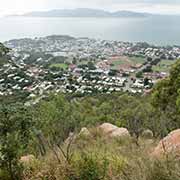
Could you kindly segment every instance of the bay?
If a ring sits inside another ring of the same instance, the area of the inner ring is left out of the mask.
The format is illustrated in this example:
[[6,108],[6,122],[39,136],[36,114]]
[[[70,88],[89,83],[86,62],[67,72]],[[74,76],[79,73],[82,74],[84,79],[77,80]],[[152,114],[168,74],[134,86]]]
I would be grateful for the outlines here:
[[30,38],[47,36],[50,35],[69,35],[75,37],[86,37],[99,39],[112,40],[122,41],[137,42],[146,42],[157,45],[180,45],[180,16],[167,16],[152,16],[144,18],[52,18],[24,17],[12,17],[0,18],[0,41],[2,42],[7,40],[21,38],[25,38],[30,37]]

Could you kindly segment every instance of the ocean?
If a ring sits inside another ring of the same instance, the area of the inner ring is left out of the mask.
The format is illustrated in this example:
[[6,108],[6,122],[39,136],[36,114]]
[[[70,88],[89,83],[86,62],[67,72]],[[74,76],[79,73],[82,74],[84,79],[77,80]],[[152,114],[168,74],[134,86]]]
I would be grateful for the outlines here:
[[49,35],[69,35],[75,37],[86,37],[98,39],[113,40],[121,41],[138,42],[147,42],[151,44],[158,45],[180,45],[180,21],[178,20],[180,16],[150,16],[152,17],[140,18],[48,18],[26,17],[12,17],[0,18],[0,41],[3,42],[12,39],[32,37],[31,38],[37,37],[41,37]]

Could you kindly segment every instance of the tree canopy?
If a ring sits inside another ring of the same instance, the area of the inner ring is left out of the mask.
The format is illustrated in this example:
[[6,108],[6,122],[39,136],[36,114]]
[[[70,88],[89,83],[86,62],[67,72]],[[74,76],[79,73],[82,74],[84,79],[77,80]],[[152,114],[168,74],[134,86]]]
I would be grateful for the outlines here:
[[6,47],[1,43],[0,44],[0,57],[2,57],[2,56],[7,54],[10,50],[10,49]]

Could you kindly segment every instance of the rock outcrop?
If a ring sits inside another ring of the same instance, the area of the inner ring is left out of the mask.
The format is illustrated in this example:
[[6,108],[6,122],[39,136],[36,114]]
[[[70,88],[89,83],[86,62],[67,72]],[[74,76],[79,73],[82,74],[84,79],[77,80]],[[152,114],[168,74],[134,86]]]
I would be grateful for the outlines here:
[[130,137],[129,131],[125,128],[120,128],[116,126],[109,123],[105,123],[99,126],[100,131],[104,132],[102,133],[110,137],[114,137],[114,138],[118,137],[122,137],[126,136]]
[[161,140],[157,146],[154,150],[153,152],[153,156],[159,157],[165,155],[169,154],[176,155],[176,154],[180,155],[180,129],[179,129],[172,131],[170,134]]

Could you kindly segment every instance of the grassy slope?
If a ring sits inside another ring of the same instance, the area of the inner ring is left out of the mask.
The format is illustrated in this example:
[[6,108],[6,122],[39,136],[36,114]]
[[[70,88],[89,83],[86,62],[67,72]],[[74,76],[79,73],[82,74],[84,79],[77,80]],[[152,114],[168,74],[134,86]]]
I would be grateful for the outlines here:
[[[139,144],[141,146],[137,146],[133,139],[126,138],[120,139],[109,139],[99,133],[97,129],[91,129],[92,137],[82,136],[78,137],[71,146],[70,154],[72,155],[68,163],[62,155],[62,153],[58,152],[61,162],[58,162],[57,157],[52,151],[44,158],[35,162],[25,169],[25,175],[24,179],[32,180],[44,177],[48,180],[54,179],[63,180],[178,180],[180,173],[179,175],[180,161],[174,161],[169,157],[168,162],[167,159],[163,159],[156,161],[151,155],[152,150],[156,144],[156,140],[148,140],[140,139]],[[64,152],[67,152],[66,146],[64,146]]]

